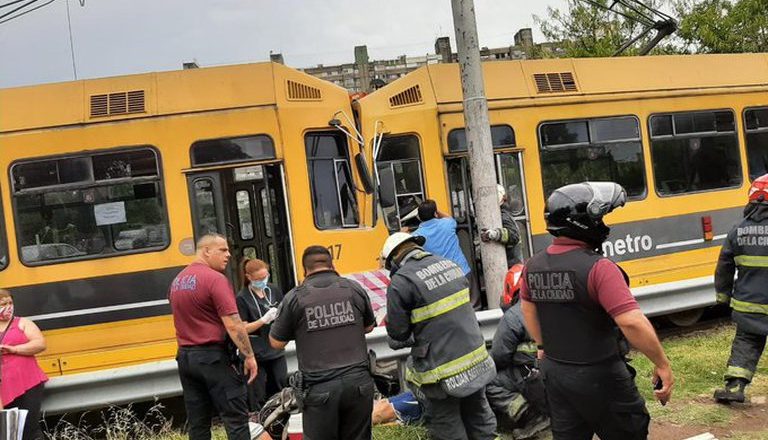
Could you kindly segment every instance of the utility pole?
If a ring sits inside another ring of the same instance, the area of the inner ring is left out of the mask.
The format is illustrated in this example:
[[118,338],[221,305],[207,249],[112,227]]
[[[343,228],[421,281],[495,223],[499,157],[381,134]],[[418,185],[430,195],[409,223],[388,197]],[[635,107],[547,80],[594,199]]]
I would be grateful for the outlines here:
[[[473,0],[451,0],[453,15],[463,96],[463,104],[473,197],[477,224],[479,228],[492,229],[501,227],[500,209],[498,204],[492,144],[487,101],[485,96],[474,6]],[[480,247],[486,293],[489,308],[498,308],[505,275],[507,270],[505,249],[496,242],[481,242]]]

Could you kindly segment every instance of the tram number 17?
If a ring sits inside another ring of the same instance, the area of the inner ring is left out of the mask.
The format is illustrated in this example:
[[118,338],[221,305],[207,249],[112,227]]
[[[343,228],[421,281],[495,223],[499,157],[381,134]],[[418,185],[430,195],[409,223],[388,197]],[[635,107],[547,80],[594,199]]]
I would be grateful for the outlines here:
[[342,244],[333,244],[327,247],[333,259],[334,260],[339,260],[341,257],[342,248]]

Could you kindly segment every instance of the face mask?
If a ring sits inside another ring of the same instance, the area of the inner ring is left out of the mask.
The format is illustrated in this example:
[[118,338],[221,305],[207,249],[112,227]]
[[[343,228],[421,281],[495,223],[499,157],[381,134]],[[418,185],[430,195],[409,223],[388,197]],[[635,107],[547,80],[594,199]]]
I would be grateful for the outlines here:
[[14,309],[13,305],[8,305],[1,308],[0,309],[0,320],[10,320],[14,313]]
[[268,283],[269,278],[269,274],[262,280],[258,280],[252,281],[250,282],[250,286],[255,289],[262,290],[266,288]]

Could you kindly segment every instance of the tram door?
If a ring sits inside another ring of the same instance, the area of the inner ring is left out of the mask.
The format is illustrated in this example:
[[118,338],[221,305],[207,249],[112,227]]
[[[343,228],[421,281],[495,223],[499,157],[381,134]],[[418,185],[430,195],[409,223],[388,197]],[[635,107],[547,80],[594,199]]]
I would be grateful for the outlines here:
[[215,232],[225,235],[228,239],[232,256],[228,269],[228,274],[236,289],[244,284],[239,269],[239,265],[243,258],[260,258],[270,265],[271,282],[278,284],[286,291],[294,286],[295,282],[285,195],[283,189],[281,164],[247,166],[197,174],[189,177],[190,191],[193,207],[193,216],[196,238],[206,233]]
[[[475,222],[475,212],[471,194],[472,190],[471,180],[467,156],[461,156],[447,159],[447,168],[452,214],[458,223],[457,230],[460,244],[468,260],[475,263],[474,267],[481,269],[479,249],[477,245],[480,239],[478,227]],[[531,254],[528,214],[525,187],[525,182],[521,159],[521,152],[504,152],[494,154],[497,182],[506,188],[508,203],[514,214],[521,236],[521,243],[517,249],[520,259],[527,259]],[[482,277],[478,277],[478,281],[482,281]]]

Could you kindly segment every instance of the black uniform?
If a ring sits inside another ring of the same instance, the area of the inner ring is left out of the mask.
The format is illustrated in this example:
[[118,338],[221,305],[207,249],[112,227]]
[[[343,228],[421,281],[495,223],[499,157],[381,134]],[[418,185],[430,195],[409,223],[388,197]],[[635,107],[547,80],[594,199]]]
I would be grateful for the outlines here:
[[270,335],[279,342],[295,339],[299,367],[307,393],[303,402],[303,431],[305,440],[354,440],[371,438],[371,420],[373,403],[374,383],[369,371],[365,328],[376,324],[368,296],[360,285],[329,270],[312,274],[301,285],[289,292],[280,306],[277,318],[272,326]]
[[[743,379],[747,384],[751,381],[765,346],[768,333],[768,206],[759,205],[746,208],[752,210],[745,219],[730,231],[722,248],[715,273],[715,287],[719,303],[729,303],[733,311],[732,316],[737,325],[737,330],[724,379]],[[738,277],[734,286],[734,274],[738,267]]]
[[522,263],[523,259],[521,246],[519,246],[520,240],[520,232],[516,222],[512,211],[507,203],[501,204],[501,217],[502,223],[500,244],[501,242],[505,247],[508,268],[515,264]]
[[621,334],[614,321],[601,306],[588,295],[588,277],[594,265],[603,257],[592,250],[580,248],[560,254],[550,254],[545,250],[538,253],[526,263],[525,283],[530,301],[535,303],[546,355],[542,365],[546,378],[546,388],[552,424],[554,440],[589,440],[595,433],[603,440],[647,439],[650,418],[634,382],[634,372],[624,361],[619,342]]
[[[273,349],[269,343],[269,335],[271,324],[267,324],[250,334],[249,338],[258,364],[258,374],[253,383],[248,386],[248,402],[250,411],[258,411],[268,398],[286,386],[287,370],[287,365],[284,351]],[[279,306],[283,299],[283,291],[277,286],[269,283],[264,291],[264,299],[252,293],[248,287],[243,288],[239,293],[236,299],[238,309],[241,319],[248,323],[258,321],[270,308]]]
[[496,420],[485,395],[485,387],[495,376],[494,364],[486,349],[484,340],[469,300],[469,285],[460,268],[451,261],[428,253],[417,248],[405,256],[400,264],[391,274],[391,283],[387,292],[387,332],[394,341],[405,341],[412,337],[414,342],[405,375],[415,394],[428,401],[429,411],[427,425],[432,440],[495,440]]
[[505,311],[496,329],[491,349],[491,354],[497,369],[497,376],[487,387],[486,393],[489,403],[496,414],[500,427],[511,429],[520,427],[538,415],[543,415],[547,413],[543,383],[535,370],[537,349],[536,345],[524,327],[520,301]]

